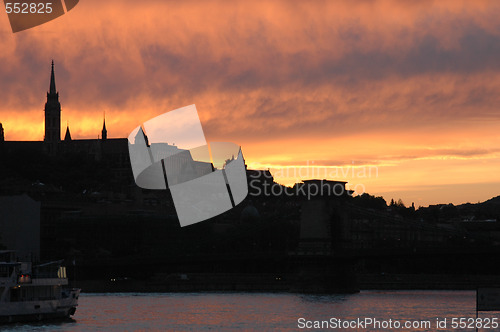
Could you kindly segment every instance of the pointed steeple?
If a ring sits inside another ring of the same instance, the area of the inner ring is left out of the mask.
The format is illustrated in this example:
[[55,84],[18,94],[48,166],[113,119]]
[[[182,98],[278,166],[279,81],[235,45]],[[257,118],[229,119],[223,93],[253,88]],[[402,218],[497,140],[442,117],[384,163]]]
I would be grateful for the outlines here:
[[64,141],[70,141],[72,140],[71,137],[69,126],[69,124],[67,124],[67,127],[65,136]]
[[47,93],[47,101],[45,104],[45,132],[44,141],[49,144],[47,145],[49,154],[54,154],[56,150],[56,144],[61,141],[61,106],[59,100],[59,95],[56,89],[55,80],[54,66],[54,62],[52,59],[51,68],[50,87]]
[[57,93],[56,89],[55,80],[54,65],[54,61],[52,60],[51,68],[51,72],[50,87],[49,94],[53,95]]
[[1,122],[0,124],[0,142],[3,142],[5,140],[4,135],[4,130]]
[[102,136],[101,134],[102,140],[106,140],[107,138],[107,131],[105,121],[105,113],[104,116],[103,123]]

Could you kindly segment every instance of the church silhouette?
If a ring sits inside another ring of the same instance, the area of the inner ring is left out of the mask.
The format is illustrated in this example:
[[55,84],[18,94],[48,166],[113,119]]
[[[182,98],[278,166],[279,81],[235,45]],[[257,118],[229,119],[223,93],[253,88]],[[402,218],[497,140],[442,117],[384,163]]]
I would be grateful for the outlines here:
[[122,175],[128,177],[131,173],[127,138],[108,138],[105,120],[103,118],[103,126],[99,139],[73,139],[71,136],[69,125],[66,126],[66,132],[63,140],[61,140],[61,105],[59,99],[59,93],[56,88],[54,65],[54,61],[52,61],[49,91],[47,93],[47,100],[44,107],[45,119],[44,126],[45,128],[43,141],[5,141],[5,132],[9,128],[4,128],[0,122],[0,147],[5,154],[14,151],[26,151],[33,150],[41,152],[49,157],[55,157],[70,153],[73,154],[79,154],[93,161],[105,161],[114,171],[123,173]]

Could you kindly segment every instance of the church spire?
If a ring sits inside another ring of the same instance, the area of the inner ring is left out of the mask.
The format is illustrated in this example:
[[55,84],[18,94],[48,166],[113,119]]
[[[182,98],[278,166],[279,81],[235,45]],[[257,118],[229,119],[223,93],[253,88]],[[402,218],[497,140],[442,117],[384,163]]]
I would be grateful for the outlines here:
[[59,100],[59,95],[56,89],[55,81],[54,66],[54,61],[52,61],[51,68],[50,88],[47,94],[47,101],[45,104],[45,133],[44,140],[47,144],[47,147],[49,154],[55,154],[57,149],[56,145],[61,141],[61,106]]
[[67,127],[65,136],[64,141],[71,141],[71,136],[69,127],[69,123],[67,123]]
[[56,90],[55,80],[54,65],[54,61],[52,60],[51,68],[51,72],[50,87],[49,94],[53,95],[57,93]]
[[102,140],[106,140],[107,138],[107,131],[105,121],[105,112],[104,114],[103,124],[102,135],[101,133]]

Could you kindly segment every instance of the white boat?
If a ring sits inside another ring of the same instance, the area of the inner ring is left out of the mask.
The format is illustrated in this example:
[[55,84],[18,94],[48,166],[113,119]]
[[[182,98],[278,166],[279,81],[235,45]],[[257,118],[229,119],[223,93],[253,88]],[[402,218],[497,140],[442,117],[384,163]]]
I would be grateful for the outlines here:
[[77,306],[80,289],[74,288],[67,288],[68,284],[65,267],[61,265],[62,261],[52,262],[35,266],[30,262],[16,262],[15,257],[15,251],[0,251],[0,322],[39,321],[54,318],[68,318],[74,314]]

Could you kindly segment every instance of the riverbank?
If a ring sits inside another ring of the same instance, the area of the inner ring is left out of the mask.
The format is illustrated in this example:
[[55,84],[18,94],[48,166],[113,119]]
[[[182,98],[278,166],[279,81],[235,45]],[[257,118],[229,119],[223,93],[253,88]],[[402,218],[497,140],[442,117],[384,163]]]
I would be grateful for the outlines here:
[[[227,273],[192,273],[190,274],[172,274],[158,275],[150,280],[137,280],[126,277],[118,277],[107,280],[78,280],[71,284],[82,289],[82,292],[91,293],[138,292],[184,292],[219,291],[266,292],[288,292],[321,293],[320,289],[316,291],[304,290],[298,281],[297,276],[286,274],[249,274]],[[500,287],[500,276],[494,275],[459,275],[437,274],[393,274],[381,273],[379,274],[360,274],[349,286],[344,282],[338,287],[334,287],[327,293],[353,293],[360,290],[473,290],[483,287]]]
[[380,273],[378,274],[364,274],[358,275],[358,281],[360,289],[365,290],[473,290],[484,287],[499,287],[500,283],[500,276],[496,275],[467,275],[445,274],[396,274]]

